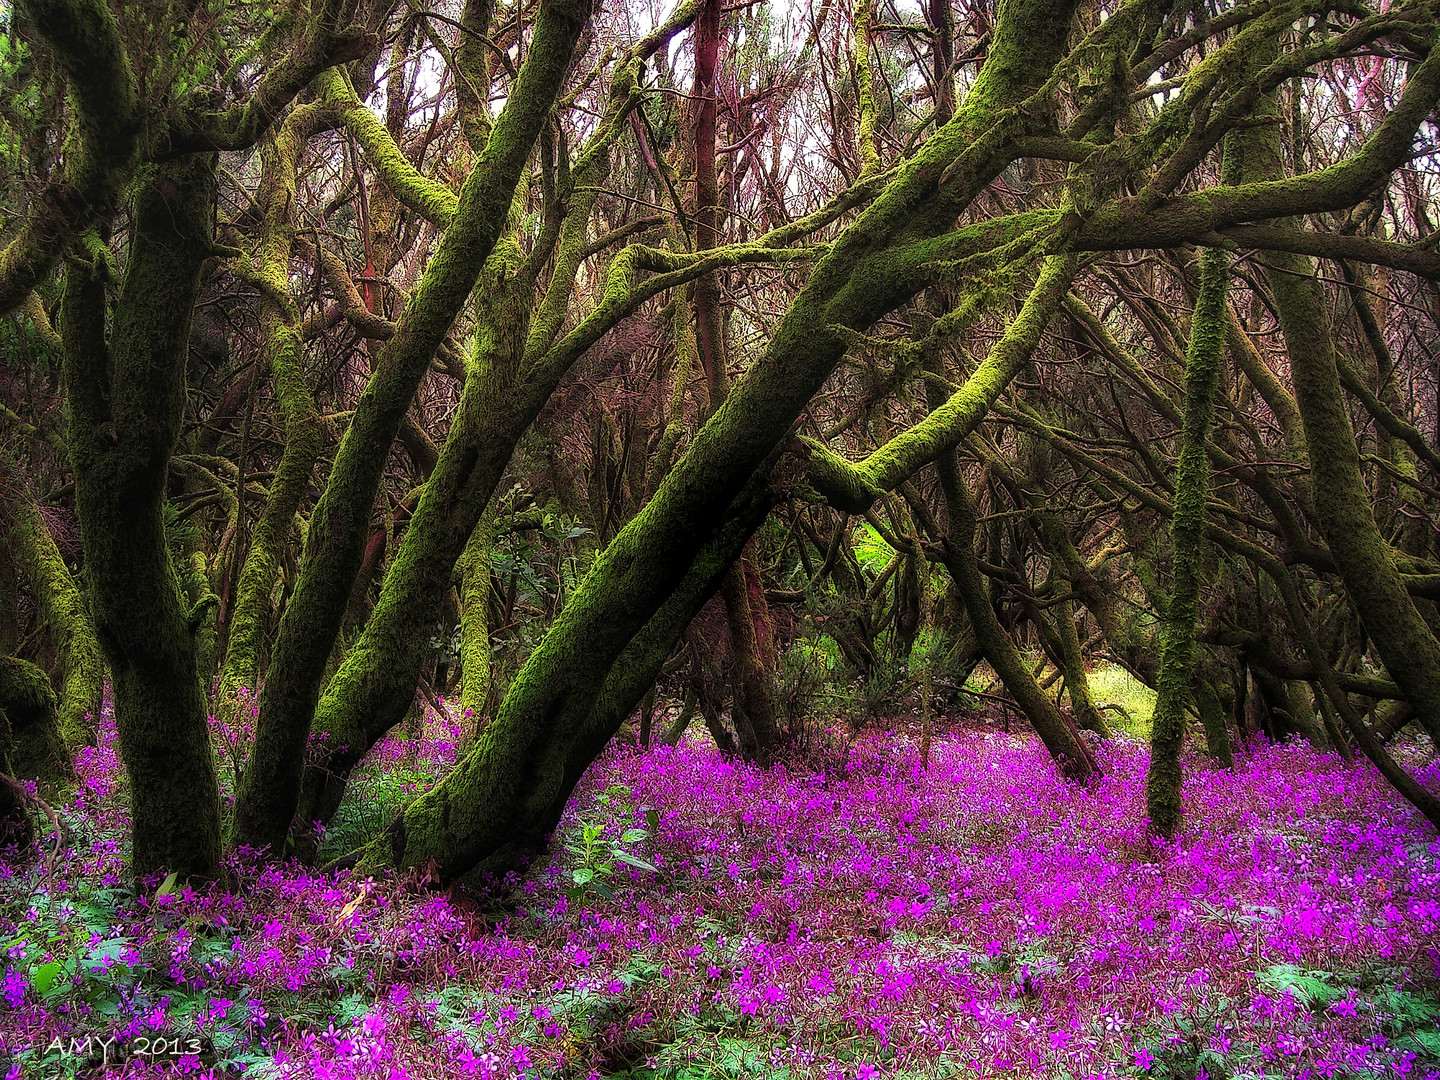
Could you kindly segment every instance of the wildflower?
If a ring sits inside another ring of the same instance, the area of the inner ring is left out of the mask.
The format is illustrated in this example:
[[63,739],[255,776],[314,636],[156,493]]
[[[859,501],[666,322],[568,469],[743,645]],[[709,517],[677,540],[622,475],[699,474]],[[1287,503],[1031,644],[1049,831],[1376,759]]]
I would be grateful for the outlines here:
[[23,1002],[29,983],[25,977],[8,966],[5,974],[3,994],[10,1008],[18,1008]]

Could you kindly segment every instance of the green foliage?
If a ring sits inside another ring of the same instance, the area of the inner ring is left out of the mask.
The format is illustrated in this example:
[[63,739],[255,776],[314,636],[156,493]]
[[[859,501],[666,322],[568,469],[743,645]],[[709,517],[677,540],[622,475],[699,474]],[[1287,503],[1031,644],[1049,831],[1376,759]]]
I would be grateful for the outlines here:
[[462,627],[459,623],[447,630],[442,622],[437,622],[428,642],[428,647],[440,662],[453,665],[459,663],[462,646]]
[[371,760],[352,775],[346,797],[324,832],[317,858],[322,863],[362,848],[380,835],[403,806],[419,792],[427,789],[436,779],[430,771],[393,761],[382,766]]
[[191,598],[197,598],[209,591],[209,583],[192,554],[202,543],[201,529],[193,518],[182,515],[172,503],[166,502],[164,506],[164,524],[166,543],[172,565],[184,595]]
[[856,558],[863,570],[871,574],[878,575],[894,556],[895,552],[880,536],[878,532],[869,523],[862,523],[856,533],[853,542]]
[[[11,936],[0,939],[0,951],[51,1011],[87,1016],[98,1032],[161,1005],[174,1030],[199,1034],[212,1049],[216,1065],[237,1064],[228,1052],[241,1052],[243,1027],[251,1020],[248,1003],[227,1003],[217,1011],[214,990],[201,981],[176,979],[173,970],[172,938],[181,931],[186,938],[186,963],[200,968],[228,961],[233,948],[233,932],[171,911],[165,901],[177,890],[178,876],[172,872],[154,896],[154,931],[144,940],[113,932],[127,921],[124,908],[133,902],[133,893],[116,887],[82,887],[63,900],[40,891],[31,897],[29,911]],[[72,1075],[86,1066],[85,1058],[62,1054],[50,1058],[42,1045],[19,1050],[18,1063],[40,1067],[42,1076]]]
[[537,542],[521,531],[511,531],[499,540],[491,557],[491,571],[506,585],[515,589],[517,602],[540,606],[575,588],[580,576],[578,561],[573,551],[573,541],[591,534],[591,530],[578,524],[578,519],[548,508],[540,517]]
[[1331,972],[1305,970],[1293,964],[1281,964],[1268,967],[1256,977],[1261,985],[1277,993],[1289,993],[1299,1001],[1313,1009],[1324,1009],[1345,994],[1345,988],[1336,985]]
[[[658,811],[649,807],[641,807],[647,827],[639,828],[627,824],[634,818],[629,787],[614,783],[596,797],[597,813],[579,821],[579,831],[565,838],[564,846],[577,862],[571,872],[572,884],[566,891],[572,902],[581,907],[592,894],[608,900],[615,896],[610,880],[620,864],[651,873],[658,872],[654,865],[634,854],[630,847],[646,841],[658,824]],[[610,829],[611,822],[622,827],[617,838]]]
[[828,711],[827,704],[831,696],[835,673],[842,667],[837,644],[827,634],[794,639],[780,658],[775,685],[776,701],[792,739],[807,729],[809,720]]
[[1137,738],[1148,738],[1156,697],[1155,692],[1136,679],[1121,666],[1101,662],[1088,676],[1092,696],[1097,705],[1115,704],[1121,708],[1105,710],[1106,720],[1115,728]]

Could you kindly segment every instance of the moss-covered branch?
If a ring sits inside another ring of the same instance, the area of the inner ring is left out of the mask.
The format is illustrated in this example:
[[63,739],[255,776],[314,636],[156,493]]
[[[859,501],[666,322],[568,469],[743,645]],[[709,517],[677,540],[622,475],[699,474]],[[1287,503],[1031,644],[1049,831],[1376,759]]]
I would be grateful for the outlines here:
[[591,13],[588,0],[543,0],[531,46],[512,91],[461,193],[456,214],[381,355],[338,450],[327,486],[311,518],[296,588],[280,624],[261,701],[255,750],[236,803],[236,841],[279,852],[298,803],[303,750],[323,680],[325,663],[340,627],[351,587],[362,560],[370,510],[391,443],[420,381],[476,282],[506,223],[517,182],[541,128],[547,122],[577,41]]
[[314,87],[324,100],[336,109],[346,130],[356,141],[367,161],[398,201],[437,227],[447,228],[454,219],[459,206],[459,197],[447,187],[416,170],[396,143],[393,136],[372,110],[359,100],[341,69],[331,69],[319,75],[314,82]]
[[7,313],[23,302],[33,287],[53,270],[65,248],[76,235],[107,215],[127,178],[136,153],[140,131],[139,105],[134,77],[111,5],[102,0],[28,0],[19,6],[56,57],[65,74],[73,115],[64,140],[64,162],[57,175],[29,204],[26,215],[0,253],[0,314]]
[[896,436],[858,463],[850,464],[819,444],[806,441],[810,454],[808,480],[833,506],[850,513],[863,513],[884,492],[891,491],[925,465],[957,446],[983,421],[991,405],[1030,360],[1048,324],[1065,298],[1079,266],[1076,256],[1065,254],[1047,258],[1038,280],[1018,314],[978,368],[953,395],[918,424]]
[[851,47],[858,117],[856,139],[861,161],[861,177],[867,176],[879,170],[880,160],[875,143],[875,132],[877,121],[877,110],[873,84],[874,80],[870,55],[871,47],[870,37],[874,14],[874,0],[856,0],[853,10],[853,29]]
[[273,126],[302,91],[326,71],[364,56],[375,44],[373,35],[360,26],[343,27],[355,10],[354,0],[318,0],[298,26],[303,27],[300,38],[279,62],[268,69],[251,96],[214,115],[204,117],[187,129],[176,130],[171,136],[170,153],[186,153],[201,149],[233,151],[249,149]]
[[1226,228],[1212,237],[1200,237],[1200,243],[1209,242],[1232,248],[1250,248],[1287,252],[1331,259],[1346,259],[1399,269],[1430,280],[1440,280],[1440,254],[1423,247],[1357,235],[1321,232],[1272,224],[1268,225],[1239,225]]

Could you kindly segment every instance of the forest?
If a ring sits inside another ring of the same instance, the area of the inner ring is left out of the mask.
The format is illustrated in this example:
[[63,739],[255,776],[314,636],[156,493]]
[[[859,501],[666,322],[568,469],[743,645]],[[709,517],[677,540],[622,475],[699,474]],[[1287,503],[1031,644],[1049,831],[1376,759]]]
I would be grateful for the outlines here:
[[1144,1076],[1179,1080],[1440,1077],[1440,7],[1414,0],[0,0],[0,1058],[9,1080],[105,1076],[887,1080]]

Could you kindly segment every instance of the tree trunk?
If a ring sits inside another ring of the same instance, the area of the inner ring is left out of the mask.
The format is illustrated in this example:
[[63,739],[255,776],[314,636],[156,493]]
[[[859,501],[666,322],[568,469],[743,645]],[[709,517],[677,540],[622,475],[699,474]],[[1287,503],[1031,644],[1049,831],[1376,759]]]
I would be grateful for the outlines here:
[[217,696],[221,708],[230,707],[240,686],[256,689],[271,621],[271,600],[284,546],[288,542],[301,500],[322,447],[320,416],[300,370],[303,352],[298,315],[289,284],[291,255],[294,238],[293,206],[299,156],[322,107],[311,105],[296,111],[261,148],[262,176],[255,200],[265,219],[255,254],[253,276],[259,280],[262,349],[272,373],[275,396],[283,417],[284,449],[238,579],[234,604],[229,617],[225,661]]
[[952,451],[948,451],[936,461],[950,525],[942,546],[942,557],[969,614],[979,647],[1068,779],[1086,782],[1096,771],[1088,751],[1049,697],[1041,690],[1012,641],[998,620],[990,601],[987,583],[980,571],[974,548],[976,522],[973,498]]
[[73,764],[58,723],[57,699],[44,670],[18,657],[0,657],[0,709],[9,719],[8,773],[17,780],[36,780],[43,795],[52,796],[62,791],[74,780]]
[[162,512],[170,459],[183,423],[189,328],[203,261],[212,254],[215,157],[195,156],[158,167],[138,191],[130,251],[110,340],[106,343],[104,285],[89,268],[73,260],[66,268],[62,326],[66,348],[65,374],[71,412],[70,445],[76,477],[76,500],[97,635],[111,670],[119,749],[129,777],[133,823],[133,871],[138,879],[165,870],[211,878],[217,871],[221,836],[217,783],[191,626],[167,547]]
[[1146,781],[1146,802],[1152,828],[1162,837],[1174,837],[1182,815],[1180,754],[1186,722],[1186,707],[1191,695],[1193,656],[1203,563],[1205,503],[1209,485],[1209,460],[1206,448],[1224,353],[1229,260],[1222,248],[1210,248],[1201,255],[1199,295],[1195,307],[1185,369],[1185,405],[1180,451],[1175,470],[1174,516],[1172,520],[1174,589],[1167,604],[1157,683],[1158,694],[1152,726],[1150,759]]
[[493,834],[494,855],[467,868],[477,876],[511,867],[527,854],[540,850],[560,817],[577,782],[652,686],[692,619],[721,586],[751,535],[765,518],[773,500],[764,472],[741,496],[683,578],[641,631],[631,638],[591,699],[589,709],[572,727],[519,729],[505,721],[505,710],[482,732],[474,749],[438,787],[411,803],[372,848],[368,858],[382,864],[413,865],[423,852],[441,851],[458,841],[458,827],[472,821],[527,822],[526,830]]
[[478,748],[432,790],[412,803],[387,837],[385,858],[403,867],[434,860],[444,877],[474,869],[505,870],[548,833],[566,790],[558,763],[577,742],[606,679],[630,642],[676,589],[727,516],[727,510],[791,431],[793,423],[842,357],[847,341],[837,326],[865,327],[923,286],[929,273],[907,273],[888,248],[903,237],[921,241],[951,228],[958,213],[1004,166],[1003,142],[1009,122],[1023,122],[1004,110],[1048,74],[1068,34],[1073,7],[1065,0],[1002,8],[993,48],[964,108],[926,143],[881,197],[830,246],[760,358],[700,432],[649,503],[619,532],[517,676]]
[[543,0],[531,45],[513,91],[461,193],[455,214],[384,351],[341,443],[326,488],[311,518],[298,582],[280,624],[267,678],[261,693],[255,747],[236,801],[235,842],[279,853],[299,802],[304,751],[325,671],[363,555],[371,509],[390,447],[418,384],[474,286],[504,227],[519,177],[553,104],[590,9],[587,0]]
[[461,703],[464,716],[476,732],[483,725],[485,710],[493,680],[489,617],[491,587],[491,558],[494,540],[491,518],[487,513],[475,527],[459,563],[460,574],[461,643],[460,654],[462,686]]
[[[1417,719],[1434,740],[1440,744],[1440,646],[1402,581],[1392,550],[1378,528],[1360,466],[1358,450],[1340,380],[1327,306],[1311,257],[1268,251],[1263,259],[1290,362],[1311,468],[1313,496],[1318,524],[1337,565],[1342,582],[1388,672],[1415,708]],[[1254,158],[1254,175],[1267,180],[1283,176],[1277,128],[1252,128],[1249,152]]]
[[[91,618],[84,600],[34,502],[18,484],[18,475],[7,479],[0,477],[0,503],[9,519],[7,536],[15,565],[33,595],[58,659],[56,675],[60,687],[58,723],[66,745],[72,748],[95,744],[103,688],[104,662]],[[13,465],[0,452],[0,468],[13,469]]]

